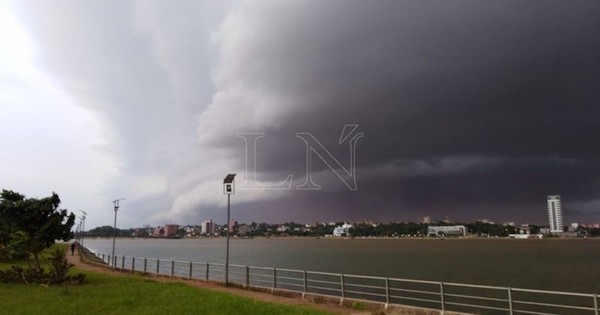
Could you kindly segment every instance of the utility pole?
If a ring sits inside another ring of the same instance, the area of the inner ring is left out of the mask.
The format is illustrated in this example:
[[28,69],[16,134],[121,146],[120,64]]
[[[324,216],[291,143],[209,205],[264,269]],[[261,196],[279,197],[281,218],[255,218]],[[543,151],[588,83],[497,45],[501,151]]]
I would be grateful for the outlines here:
[[115,267],[115,263],[116,261],[114,257],[115,257],[115,248],[116,230],[117,214],[119,207],[119,202],[122,200],[126,200],[124,199],[118,199],[113,201],[114,207],[114,218],[113,237],[113,243],[112,247],[111,264],[113,267],[114,268]]

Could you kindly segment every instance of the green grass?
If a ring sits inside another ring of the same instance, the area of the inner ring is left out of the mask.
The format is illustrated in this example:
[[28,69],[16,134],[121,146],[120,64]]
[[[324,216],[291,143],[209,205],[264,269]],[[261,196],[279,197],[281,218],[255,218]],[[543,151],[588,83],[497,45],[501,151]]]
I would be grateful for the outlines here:
[[37,285],[30,285],[0,284],[0,314],[156,314],[299,314],[326,314],[326,313],[306,308],[268,303],[254,300],[225,293],[196,288],[180,283],[161,283],[138,276],[114,276],[98,273],[87,272],[87,284],[78,286],[64,287],[45,287]]
[[[218,292],[194,287],[181,283],[161,283],[137,275],[117,276],[94,272],[84,272],[87,276],[86,284],[75,286],[68,286],[46,287],[39,285],[9,284],[0,284],[0,314],[139,314],[296,314],[327,314],[327,313],[303,307],[283,305],[259,301],[226,293]],[[7,268],[12,264],[0,264],[0,268]],[[82,271],[75,269],[71,271],[75,273]]]

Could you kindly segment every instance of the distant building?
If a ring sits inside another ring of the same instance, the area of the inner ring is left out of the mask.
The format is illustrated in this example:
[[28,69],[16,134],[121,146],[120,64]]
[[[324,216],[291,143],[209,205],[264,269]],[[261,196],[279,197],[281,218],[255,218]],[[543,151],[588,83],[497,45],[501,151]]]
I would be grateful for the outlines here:
[[561,207],[561,200],[559,195],[549,195],[547,198],[548,211],[549,223],[549,228],[551,233],[559,233],[563,232],[562,210]]
[[460,236],[466,236],[466,227],[462,225],[455,225],[453,226],[429,226],[428,229],[428,236],[453,235]]
[[432,221],[430,216],[426,216],[424,217],[423,217],[421,221],[423,222],[421,223],[427,224],[431,224]]
[[520,239],[541,239],[543,238],[543,234],[509,234],[509,238]]
[[520,239],[539,239],[543,238],[543,234],[531,234],[531,227],[527,224],[525,224],[520,226],[520,227],[516,229],[518,233],[508,235],[509,238]]
[[239,225],[238,229],[238,233],[241,235],[245,235],[253,231],[253,229],[251,225],[241,224],[243,225]]
[[164,236],[169,238],[170,237],[174,237],[178,236],[179,225],[167,224],[164,228]]
[[580,227],[579,223],[571,223],[569,227],[568,228],[568,232],[577,232],[577,231]]
[[187,237],[194,237],[199,235],[200,233],[200,232],[197,226],[191,226],[189,225],[184,228]]
[[215,226],[214,222],[210,219],[202,222],[201,227],[201,233],[207,235],[214,236],[215,232]]
[[154,229],[152,235],[154,237],[164,237],[164,235],[165,231],[163,227],[159,226],[155,228]]
[[333,231],[333,236],[336,237],[349,236],[349,229],[353,227],[351,224],[344,223],[344,224],[340,226],[336,226]]
[[237,231],[238,227],[238,222],[232,219],[232,220],[229,221],[229,232],[231,233],[235,233]]
[[531,234],[531,226],[530,228],[529,224],[522,224],[517,230],[519,234]]

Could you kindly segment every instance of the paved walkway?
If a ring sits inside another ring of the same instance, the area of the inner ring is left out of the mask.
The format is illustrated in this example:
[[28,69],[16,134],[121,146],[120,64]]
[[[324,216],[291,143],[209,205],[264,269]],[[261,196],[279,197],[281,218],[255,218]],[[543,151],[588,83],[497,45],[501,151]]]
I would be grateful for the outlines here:
[[[345,314],[362,315],[371,314],[371,312],[360,312],[333,304],[325,303],[314,303],[306,299],[284,297],[268,293],[260,292],[238,288],[227,287],[217,284],[209,282],[205,282],[200,280],[190,280],[175,278],[160,277],[148,276],[148,279],[152,279],[159,282],[176,282],[185,283],[191,286],[229,293],[249,298],[266,302],[297,306],[302,306],[325,311],[335,314]],[[79,253],[75,250],[75,255],[71,255],[70,249],[67,254],[67,261],[72,264],[77,268],[83,270],[106,273],[118,276],[129,276],[128,273],[116,271],[112,269],[89,263],[85,263],[81,261]]]

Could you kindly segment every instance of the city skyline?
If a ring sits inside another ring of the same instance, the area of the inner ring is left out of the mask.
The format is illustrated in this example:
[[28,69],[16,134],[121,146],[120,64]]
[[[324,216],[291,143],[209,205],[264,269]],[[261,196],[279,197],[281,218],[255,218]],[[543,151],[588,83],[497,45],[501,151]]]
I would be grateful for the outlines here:
[[[267,224],[275,226],[284,226],[288,224],[295,224],[315,226],[318,225],[336,225],[342,223],[356,224],[360,223],[369,224],[415,223],[421,224],[432,225],[446,224],[479,223],[494,225],[515,226],[522,226],[533,225],[543,227],[548,227],[550,233],[558,233],[563,232],[563,229],[574,225],[595,228],[600,228],[600,222],[575,222],[563,223],[562,218],[557,220],[550,216],[551,206],[551,202],[548,198],[548,212],[549,219],[545,222],[527,222],[503,221],[497,222],[484,218],[471,221],[454,221],[447,218],[443,219],[441,218],[433,219],[428,216],[412,221],[393,221],[361,220],[356,221],[342,220],[338,220],[322,222],[316,220],[299,222],[293,221],[278,222],[256,221],[239,222],[234,219],[230,220],[232,230],[237,226],[256,224]],[[209,219],[205,219],[197,224],[186,222],[173,222],[158,224],[159,225],[144,224],[121,228],[124,229],[150,228],[152,229],[175,225],[181,227],[188,227],[192,226],[199,227],[202,234],[213,234],[217,226],[221,227],[225,227],[227,222],[220,223]],[[556,200],[551,201],[556,203]],[[94,227],[99,228],[100,226]]]
[[[485,218],[481,218],[469,221],[457,221],[453,220],[447,216],[444,218],[433,218],[428,215],[420,217],[415,220],[385,221],[380,221],[369,218],[365,218],[361,220],[343,220],[337,219],[324,222],[317,220],[297,221],[291,220],[275,222],[270,221],[250,220],[239,224],[248,224],[258,222],[279,225],[288,223],[311,224],[315,223],[320,224],[332,224],[340,222],[349,222],[353,223],[362,222],[391,223],[414,223],[435,224],[436,222],[449,223],[479,222],[492,224],[511,225],[530,225],[547,226],[552,233],[560,233],[568,224],[563,223],[562,205],[560,195],[548,195],[546,199],[547,203],[547,218],[545,222],[520,222],[512,221],[508,218],[504,218],[497,222]],[[212,219],[202,219],[200,224],[192,224],[188,223],[182,224],[172,221],[168,223],[162,223],[163,226],[175,224],[181,226],[201,226],[202,232],[209,230],[214,232],[215,225],[221,225]],[[596,225],[600,224],[600,221],[594,222],[589,221],[579,222],[571,220],[570,224]],[[238,224],[237,220],[234,218],[230,220],[232,227]],[[144,223],[136,227],[145,226],[152,226]],[[228,224],[226,219],[222,225]],[[161,223],[156,226],[160,227]]]
[[600,8],[595,1],[508,0],[495,3],[476,1],[379,1],[375,4],[357,1],[221,1],[181,2],[125,1],[9,1],[0,1],[0,37],[4,43],[0,55],[0,133],[6,135],[0,155],[1,188],[13,190],[34,198],[59,193],[64,209],[87,212],[86,226],[112,225],[114,213],[111,200],[125,198],[119,209],[117,227],[142,223],[225,221],[227,202],[221,187],[224,175],[237,173],[235,194],[231,198],[231,216],[240,221],[322,221],[343,220],[412,221],[425,216],[471,222],[484,217],[493,221],[548,222],[547,205],[541,201],[549,195],[562,195],[562,215],[571,222],[600,222],[600,151],[595,148],[600,132],[599,94]]

